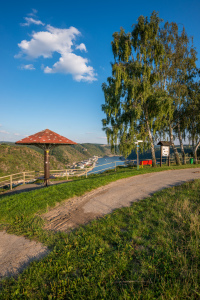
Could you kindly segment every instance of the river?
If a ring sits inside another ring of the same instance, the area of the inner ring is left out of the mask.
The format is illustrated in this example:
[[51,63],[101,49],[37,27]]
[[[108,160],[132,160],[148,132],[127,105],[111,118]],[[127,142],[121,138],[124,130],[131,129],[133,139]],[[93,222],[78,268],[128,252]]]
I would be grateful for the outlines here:
[[[117,166],[120,165],[124,165],[124,163],[125,161],[120,159],[121,156],[116,156],[108,157],[110,156],[106,156],[102,158],[99,158],[97,162],[96,161],[96,165],[92,171],[88,172],[88,174],[93,174],[91,173],[97,174],[102,172],[106,170],[104,169],[114,169],[115,167],[115,161]],[[107,164],[109,165],[104,165]]]

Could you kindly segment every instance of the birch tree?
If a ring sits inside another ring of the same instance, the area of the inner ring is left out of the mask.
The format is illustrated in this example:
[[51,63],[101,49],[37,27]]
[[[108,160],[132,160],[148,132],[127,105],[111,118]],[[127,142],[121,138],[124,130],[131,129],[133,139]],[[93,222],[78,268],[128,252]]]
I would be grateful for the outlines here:
[[189,87],[188,100],[186,111],[187,121],[187,127],[189,134],[189,138],[192,143],[192,149],[194,161],[194,163],[198,164],[197,157],[197,151],[200,145],[200,82],[196,81],[191,83]]
[[112,49],[114,57],[114,62],[112,65],[112,76],[107,79],[107,82],[102,85],[105,97],[105,104],[101,107],[107,117],[103,120],[103,127],[107,135],[108,141],[113,149],[119,140],[119,147],[121,152],[126,156],[135,148],[134,140],[141,139],[145,142],[143,145],[145,149],[150,148],[151,150],[153,166],[156,166],[156,161],[154,145],[154,134],[161,125],[159,116],[163,115],[163,110],[166,109],[166,97],[164,97],[165,91],[161,89],[158,83],[160,78],[158,70],[161,69],[164,57],[164,48],[159,36],[159,27],[161,20],[156,12],[153,12],[149,19],[143,16],[139,16],[137,24],[134,25],[131,33],[126,33],[122,27],[120,31],[113,34]]
[[187,34],[184,27],[180,32],[177,24],[173,22],[171,23],[166,22],[164,26],[160,31],[161,38],[165,49],[165,58],[164,63],[162,69],[162,75],[163,87],[168,94],[168,100],[171,104],[171,108],[168,112],[167,116],[169,124],[169,133],[170,139],[175,156],[176,163],[179,165],[180,161],[177,149],[174,144],[174,132],[178,137],[179,141],[182,155],[182,159],[184,164],[186,163],[185,158],[185,154],[183,144],[183,139],[185,136],[186,124],[184,121],[185,116],[184,111],[186,105],[187,99],[187,93],[188,89],[187,87],[192,70],[196,67],[196,52],[193,46],[192,40]]

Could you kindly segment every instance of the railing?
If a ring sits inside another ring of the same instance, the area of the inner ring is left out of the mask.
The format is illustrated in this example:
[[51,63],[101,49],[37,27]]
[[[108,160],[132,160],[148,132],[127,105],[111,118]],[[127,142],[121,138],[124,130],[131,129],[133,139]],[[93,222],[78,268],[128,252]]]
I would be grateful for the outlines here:
[[[91,168],[77,169],[70,169],[54,170],[50,170],[50,175],[51,173],[50,179],[56,178],[57,177],[61,178],[62,177],[66,177],[67,181],[70,177],[77,177],[84,176],[87,178],[88,175],[102,172],[110,169],[114,169],[116,171],[117,166],[121,166],[127,164],[131,164],[129,165],[136,166],[137,164],[137,160],[131,160],[129,161],[117,161],[95,166],[89,167]],[[10,188],[12,191],[12,188],[18,185],[23,184],[30,183],[35,181],[38,179],[43,179],[44,177],[44,172],[42,171],[30,171],[26,172],[22,172],[1,177],[0,178],[0,189],[3,188]],[[164,158],[162,158],[162,163],[163,165],[168,164],[168,159]],[[170,158],[170,164],[175,164],[175,159]],[[186,163],[190,163],[190,158],[186,158]],[[158,165],[160,162],[160,158],[156,158]],[[200,157],[198,157],[196,162],[200,163]],[[143,165],[140,165],[140,168],[143,168]],[[140,159],[140,161],[144,160],[146,159]],[[107,166],[110,165],[109,167],[104,167]],[[104,168],[101,167],[103,166]],[[94,171],[92,170],[95,169]]]
[[1,177],[0,178],[0,188],[7,187],[9,186],[12,191],[12,189],[13,187],[20,184],[25,184],[26,182],[30,182],[34,180],[35,180],[35,171],[31,171],[27,172],[22,172],[9,175]]

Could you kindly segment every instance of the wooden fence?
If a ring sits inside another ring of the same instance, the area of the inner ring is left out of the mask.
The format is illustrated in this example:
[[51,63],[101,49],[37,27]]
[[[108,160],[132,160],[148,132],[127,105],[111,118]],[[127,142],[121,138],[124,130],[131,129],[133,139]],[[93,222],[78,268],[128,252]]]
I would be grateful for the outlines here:
[[[74,177],[85,176],[87,179],[88,173],[93,174],[105,171],[105,170],[114,169],[116,170],[117,166],[128,164],[133,165],[131,166],[136,166],[137,162],[137,160],[132,160],[128,161],[117,161],[99,165],[96,166],[101,168],[95,171],[96,170],[93,171],[94,167],[81,169],[70,169],[54,170],[50,170],[50,179],[56,178],[57,177],[61,178],[62,177],[66,177],[67,181],[70,177]],[[16,186],[21,184],[32,183],[36,181],[38,179],[43,179],[44,175],[44,171],[28,171],[26,172],[22,172],[1,177],[0,178],[0,189],[3,188],[10,188],[12,191],[12,188]],[[168,164],[168,162],[166,158],[162,158],[162,165]],[[175,164],[175,160],[170,158],[170,164],[173,165]],[[186,158],[186,163],[190,163],[190,158]],[[157,161],[158,165],[160,162],[160,158],[158,158]],[[198,163],[200,163],[200,156],[198,159]],[[143,168],[143,165],[140,165],[140,168]],[[108,167],[105,167],[109,165],[113,165]],[[142,159],[140,161],[144,160],[146,159]],[[104,168],[101,167],[103,166]]]

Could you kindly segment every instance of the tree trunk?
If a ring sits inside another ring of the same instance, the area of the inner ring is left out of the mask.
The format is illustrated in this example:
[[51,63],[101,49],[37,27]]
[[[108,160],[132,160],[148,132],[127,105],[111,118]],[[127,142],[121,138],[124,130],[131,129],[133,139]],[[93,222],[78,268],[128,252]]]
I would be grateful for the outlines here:
[[169,124],[169,129],[170,141],[174,152],[176,164],[179,165],[180,165],[180,160],[178,152],[174,144],[173,134],[171,124]]
[[149,122],[146,117],[146,121],[148,133],[151,146],[152,163],[152,167],[156,167],[156,161],[155,150],[153,140],[152,134],[150,129]]
[[198,164],[197,153],[198,148],[200,144],[200,140],[195,147],[193,142],[193,152],[194,164]]
[[186,158],[185,154],[184,149],[182,138],[182,137],[180,129],[180,124],[178,124],[178,134],[180,145],[182,156],[182,163],[185,164],[186,164]]

